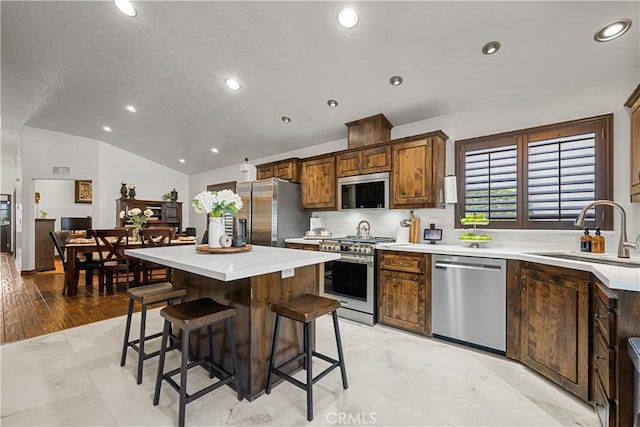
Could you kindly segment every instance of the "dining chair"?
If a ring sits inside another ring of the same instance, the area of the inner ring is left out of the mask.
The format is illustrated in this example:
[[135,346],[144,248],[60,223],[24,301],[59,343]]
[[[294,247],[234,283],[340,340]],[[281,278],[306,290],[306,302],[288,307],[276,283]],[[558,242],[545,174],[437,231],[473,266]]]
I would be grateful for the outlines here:
[[[173,236],[173,229],[169,227],[150,227],[140,229],[140,235],[142,242],[142,248],[166,246],[170,244]],[[142,280],[144,285],[159,282],[164,282],[171,281],[171,268],[166,266],[148,261],[141,261],[139,266],[142,273]]]
[[[85,287],[92,287],[94,270],[99,269],[100,263],[91,257],[84,257],[86,259],[76,258],[75,263],[75,273],[74,280],[76,287],[79,280],[79,274],[80,270],[85,270]],[[52,231],[49,233],[57,252],[60,257],[63,266],[63,270],[67,272],[67,263],[65,246],[70,239],[71,233],[68,231]]]
[[118,284],[122,273],[124,273],[127,289],[129,285],[130,274],[134,274],[132,280],[136,285],[138,281],[137,274],[137,260],[129,257],[124,254],[131,232],[131,228],[118,228],[114,229],[93,229],[88,232],[95,240],[100,261],[99,278],[99,293],[103,293],[105,285],[111,290],[114,284]]

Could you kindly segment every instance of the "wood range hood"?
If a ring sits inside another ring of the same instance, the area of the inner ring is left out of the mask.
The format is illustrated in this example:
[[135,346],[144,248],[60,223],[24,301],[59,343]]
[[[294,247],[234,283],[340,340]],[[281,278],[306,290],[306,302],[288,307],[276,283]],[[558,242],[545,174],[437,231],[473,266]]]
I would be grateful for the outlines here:
[[376,115],[345,123],[348,129],[348,147],[349,149],[367,146],[389,141],[391,137],[390,131],[393,126],[384,115],[381,113]]

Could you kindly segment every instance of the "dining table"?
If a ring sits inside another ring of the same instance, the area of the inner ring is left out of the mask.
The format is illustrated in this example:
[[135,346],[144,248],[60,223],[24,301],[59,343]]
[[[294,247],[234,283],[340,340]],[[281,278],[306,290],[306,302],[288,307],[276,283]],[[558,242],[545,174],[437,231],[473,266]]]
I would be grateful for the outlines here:
[[[77,296],[78,282],[76,279],[76,261],[80,255],[97,253],[99,249],[94,238],[75,237],[68,240],[64,245],[66,253],[67,265],[67,269],[65,273],[63,291],[63,295],[68,296]],[[195,245],[196,239],[192,237],[180,237],[171,240],[168,246],[189,245]],[[142,241],[138,240],[128,240],[127,244],[122,246],[122,250],[140,248],[142,247]]]

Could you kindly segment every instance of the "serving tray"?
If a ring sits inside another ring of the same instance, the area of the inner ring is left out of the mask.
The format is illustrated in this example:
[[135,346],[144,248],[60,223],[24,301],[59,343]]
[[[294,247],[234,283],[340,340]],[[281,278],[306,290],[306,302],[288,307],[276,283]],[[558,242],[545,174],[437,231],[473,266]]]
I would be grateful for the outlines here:
[[240,247],[213,248],[209,247],[209,246],[205,244],[196,246],[196,251],[202,253],[213,253],[217,254],[232,253],[237,253],[249,251],[252,249],[252,245],[248,244],[244,246]]

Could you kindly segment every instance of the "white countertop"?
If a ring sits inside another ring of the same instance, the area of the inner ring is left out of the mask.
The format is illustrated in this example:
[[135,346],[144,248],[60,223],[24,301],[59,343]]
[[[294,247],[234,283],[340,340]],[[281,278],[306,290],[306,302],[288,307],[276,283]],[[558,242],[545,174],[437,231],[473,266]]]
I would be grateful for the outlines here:
[[[489,258],[514,259],[592,272],[595,276],[611,289],[627,290],[640,292],[640,268],[622,267],[603,264],[542,256],[535,253],[564,252],[556,250],[546,251],[542,250],[495,248],[488,247],[474,248],[452,245],[410,244],[380,244],[376,245],[376,249],[449,255],[471,256]],[[615,257],[615,254],[603,254],[608,257]],[[638,258],[634,256],[634,260],[640,262]]]
[[254,245],[250,251],[239,253],[220,254],[196,252],[195,247],[191,245],[187,246],[169,246],[140,249],[128,249],[124,251],[126,255],[219,280],[230,281],[301,267],[323,263],[340,258],[340,254],[324,252],[299,250],[274,247],[258,246]]

